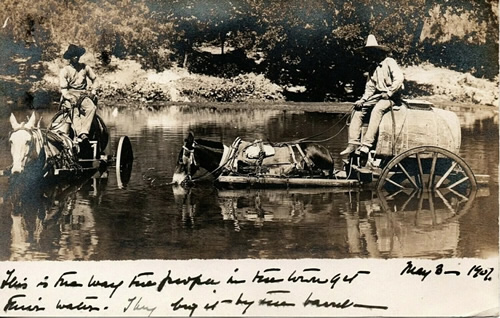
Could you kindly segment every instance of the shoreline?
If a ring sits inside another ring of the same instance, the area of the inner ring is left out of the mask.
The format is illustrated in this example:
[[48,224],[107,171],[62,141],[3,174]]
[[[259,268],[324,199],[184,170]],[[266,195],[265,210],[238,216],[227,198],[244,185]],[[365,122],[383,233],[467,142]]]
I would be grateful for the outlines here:
[[[343,114],[349,112],[352,107],[352,102],[286,102],[282,101],[278,102],[177,102],[167,101],[163,102],[157,101],[146,103],[137,103],[137,106],[133,106],[134,101],[121,101],[101,100],[99,106],[110,107],[124,107],[129,109],[140,108],[148,108],[158,110],[165,107],[170,107],[174,106],[206,109],[227,110],[240,110],[257,109],[268,110],[297,111],[323,113],[332,113]],[[440,101],[435,103],[431,101],[434,107],[453,110],[457,112],[471,113],[479,111],[490,111],[493,113],[498,113],[498,107],[476,104]]]

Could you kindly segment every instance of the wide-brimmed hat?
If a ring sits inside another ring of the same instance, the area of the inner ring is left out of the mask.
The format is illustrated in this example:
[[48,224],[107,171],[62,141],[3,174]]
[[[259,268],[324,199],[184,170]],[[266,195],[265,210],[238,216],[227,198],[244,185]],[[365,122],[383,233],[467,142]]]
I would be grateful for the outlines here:
[[85,48],[72,44],[70,44],[67,49],[63,56],[64,59],[70,59],[75,56],[80,57],[85,54],[86,51]]
[[390,50],[390,48],[384,45],[379,45],[374,35],[373,34],[369,34],[366,43],[367,44],[363,47],[361,47],[356,50],[363,51],[372,51],[370,50],[378,51],[389,52]]

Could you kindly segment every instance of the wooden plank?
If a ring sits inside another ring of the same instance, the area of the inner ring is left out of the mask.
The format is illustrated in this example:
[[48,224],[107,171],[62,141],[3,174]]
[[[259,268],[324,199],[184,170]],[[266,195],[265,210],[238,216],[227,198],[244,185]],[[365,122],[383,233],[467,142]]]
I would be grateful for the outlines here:
[[359,185],[359,181],[355,180],[327,179],[299,178],[288,178],[266,177],[240,176],[219,176],[218,182],[222,183],[231,184],[238,184],[242,185],[246,184],[253,185],[273,185],[296,186],[311,186],[334,187],[355,187]]
[[302,188],[296,187],[287,189],[283,188],[269,188],[264,190],[257,188],[231,189],[220,189],[218,192],[218,196],[222,198],[239,198],[237,197],[256,195],[261,193],[277,195],[284,194],[288,195],[299,194],[313,194],[311,195],[335,193],[347,193],[361,191],[357,188],[353,189],[344,187],[316,187]]
[[98,171],[98,167],[84,167],[86,168],[70,169],[63,168],[59,169],[54,169],[54,175],[58,175],[62,173],[76,173],[92,171]]
[[483,186],[487,186],[489,184],[490,176],[491,175],[475,174],[475,176],[477,184]]

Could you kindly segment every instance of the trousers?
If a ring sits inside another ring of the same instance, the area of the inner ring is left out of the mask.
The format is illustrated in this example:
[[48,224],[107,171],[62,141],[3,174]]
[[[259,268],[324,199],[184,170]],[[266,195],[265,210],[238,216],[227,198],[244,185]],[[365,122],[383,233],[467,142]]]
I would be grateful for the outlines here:
[[381,99],[373,106],[367,107],[363,107],[359,110],[355,111],[352,117],[348,133],[349,143],[356,145],[360,143],[361,130],[363,123],[367,116],[370,116],[368,127],[366,132],[363,137],[361,144],[365,145],[371,148],[375,140],[376,133],[378,132],[379,125],[382,119],[383,114],[393,105],[394,105],[394,101],[385,99]]
[[73,119],[73,128],[75,131],[77,136],[80,136],[82,134],[88,134],[94,117],[97,109],[96,105],[93,102],[90,98],[84,98],[82,102],[81,101],[80,111],[75,111]]
[[80,136],[82,134],[89,134],[92,122],[96,112],[97,108],[91,98],[87,97],[82,99],[79,107],[74,106],[67,100],[62,101],[62,106],[68,109],[74,107],[73,113],[72,126],[75,132],[76,136]]

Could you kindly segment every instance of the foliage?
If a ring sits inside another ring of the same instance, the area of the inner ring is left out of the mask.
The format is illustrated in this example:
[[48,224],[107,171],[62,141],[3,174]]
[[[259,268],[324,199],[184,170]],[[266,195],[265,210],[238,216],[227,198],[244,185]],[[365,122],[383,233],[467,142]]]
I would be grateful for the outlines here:
[[147,66],[157,66],[162,63],[158,58],[162,46],[168,44],[167,40],[172,32],[172,24],[159,24],[152,18],[147,6],[142,1],[122,0],[103,0],[97,1],[75,0],[67,0],[63,1],[55,0],[34,1],[28,0],[2,0],[3,9],[0,13],[0,20],[7,20],[5,28],[15,40],[22,41],[43,47],[45,61],[59,56],[69,43],[79,44],[85,47],[90,51],[97,53],[104,63],[108,62],[110,55],[121,57],[138,55],[142,57]]
[[176,36],[173,47],[180,57],[184,67],[188,67],[189,62],[188,59],[194,47],[200,46],[204,43],[213,43],[220,46],[222,56],[225,52],[225,45],[228,44],[239,48],[243,48],[247,49],[253,45],[252,36],[257,31],[258,27],[253,9],[248,0],[162,0],[149,0],[148,4],[158,15],[158,20],[162,23],[172,23],[176,31]]
[[197,100],[217,102],[225,102],[272,101],[282,100],[281,88],[277,85],[272,83],[262,75],[257,75],[253,73],[239,75],[229,79],[217,78],[206,76],[199,76],[181,79],[178,82],[178,86],[183,87],[181,93],[186,96],[191,100]]
[[[399,0],[309,0],[101,0],[2,0],[0,7],[0,21],[4,26],[0,31],[1,35],[40,47],[42,59],[49,60],[59,56],[69,43],[80,44],[96,54],[105,65],[114,57],[138,59],[146,68],[153,68],[160,71],[176,63],[193,72],[220,76],[228,79],[228,84],[236,75],[248,72],[258,72],[282,86],[305,85],[307,97],[312,100],[324,100],[326,96],[342,97],[345,93],[344,86],[354,84],[355,95],[359,95],[364,87],[363,73],[366,68],[366,62],[355,49],[364,45],[367,34],[374,34],[380,43],[390,46],[394,56],[403,65],[413,65],[428,61],[435,64],[493,79],[498,72],[498,3],[494,0]],[[232,92],[212,86],[215,100],[226,100],[243,93],[237,90]],[[201,54],[199,48],[206,45],[220,46],[220,54]]]
[[144,81],[135,81],[125,85],[118,85],[110,83],[103,83],[99,86],[98,91],[99,96],[104,99],[114,99],[112,100],[123,99],[145,102],[156,101],[169,101],[171,97],[168,90],[160,84]]
[[[363,72],[366,68],[366,63],[354,49],[363,46],[368,33],[375,34],[378,40],[392,49],[394,57],[403,64],[415,64],[425,61],[432,61],[443,57],[442,53],[432,60],[433,47],[421,41],[424,28],[434,29],[438,26],[446,25],[446,21],[431,19],[429,12],[433,9],[445,13],[448,20],[457,14],[467,13],[469,18],[454,27],[466,30],[464,38],[477,36],[480,29],[483,33],[495,33],[498,29],[498,18],[494,13],[493,1],[487,0],[470,3],[458,0],[433,2],[428,0],[403,0],[399,1],[373,0],[343,1],[317,0],[307,2],[299,1],[274,1],[270,4],[262,0],[260,6],[262,21],[267,24],[259,45],[267,56],[267,76],[281,84],[305,85],[310,99],[317,100],[329,93],[336,95],[343,94],[343,85],[353,83],[357,94],[364,88]],[[475,57],[461,54],[460,61],[454,61],[451,53],[439,64],[452,66],[459,64],[462,71],[485,69],[492,71],[480,73],[491,77],[498,69],[498,33],[485,38],[486,44],[478,44]],[[457,48],[455,38],[450,40]],[[451,43],[440,43],[443,47]],[[440,37],[441,33],[437,33],[436,38]]]

